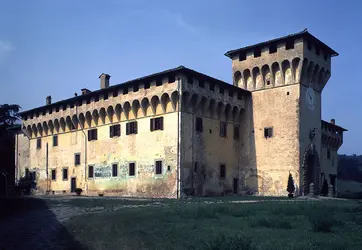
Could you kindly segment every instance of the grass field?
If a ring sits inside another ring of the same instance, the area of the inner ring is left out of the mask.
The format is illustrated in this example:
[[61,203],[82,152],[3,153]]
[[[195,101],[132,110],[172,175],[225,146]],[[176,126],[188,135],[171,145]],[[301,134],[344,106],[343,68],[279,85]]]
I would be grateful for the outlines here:
[[[74,217],[65,223],[65,230],[86,249],[270,249],[361,249],[362,243],[362,204],[355,201],[319,201],[315,202],[295,201],[279,201],[267,200],[256,203],[231,203],[227,198],[216,203],[205,204],[209,201],[215,201],[215,199],[194,199],[190,201],[154,201],[147,207],[132,207]],[[73,205],[82,206],[94,206],[94,200],[73,200]],[[96,204],[102,207],[104,200],[98,199]],[[117,205],[117,201],[113,201],[112,205]],[[139,201],[140,206],[144,203]]]

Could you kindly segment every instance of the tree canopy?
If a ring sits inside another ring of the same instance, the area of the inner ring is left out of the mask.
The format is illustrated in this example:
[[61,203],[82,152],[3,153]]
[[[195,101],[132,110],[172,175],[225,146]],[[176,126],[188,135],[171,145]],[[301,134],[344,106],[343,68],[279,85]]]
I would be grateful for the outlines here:
[[15,104],[4,104],[0,105],[0,126],[3,127],[7,127],[11,126],[20,118],[18,114],[18,113],[21,108],[19,105]]

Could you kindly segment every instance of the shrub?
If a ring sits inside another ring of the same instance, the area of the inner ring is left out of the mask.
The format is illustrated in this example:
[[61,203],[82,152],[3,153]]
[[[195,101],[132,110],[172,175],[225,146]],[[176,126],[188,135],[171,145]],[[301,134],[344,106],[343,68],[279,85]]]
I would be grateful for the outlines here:
[[77,188],[76,187],[75,192],[78,196],[82,193],[82,189],[81,188]]
[[323,196],[327,196],[328,192],[328,184],[326,179],[325,179],[322,186],[321,193]]
[[332,211],[330,211],[322,209],[318,209],[310,212],[307,216],[312,226],[313,231],[316,232],[331,232],[334,225],[338,224],[338,223],[335,219]]
[[292,176],[290,172],[289,174],[287,188],[287,190],[289,194],[293,194],[295,191],[294,181]]
[[252,244],[252,240],[250,238],[243,236],[239,233],[235,233],[231,234],[222,233],[220,234],[219,234],[215,237],[211,237],[210,241],[205,242],[204,247],[203,249],[214,250],[224,249],[233,250],[249,250],[254,249],[254,248]]
[[285,218],[276,216],[260,216],[251,221],[250,224],[251,227],[261,227],[277,229],[291,229],[292,227],[290,221]]

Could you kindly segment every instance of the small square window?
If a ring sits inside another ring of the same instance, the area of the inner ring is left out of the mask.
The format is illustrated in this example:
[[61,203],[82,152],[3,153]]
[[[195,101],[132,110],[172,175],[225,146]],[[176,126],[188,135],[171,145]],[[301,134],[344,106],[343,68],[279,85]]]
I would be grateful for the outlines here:
[[189,75],[188,77],[187,75],[187,81],[189,84],[193,84],[193,77]]
[[175,77],[176,79],[175,75],[170,75],[168,78],[168,82],[171,83],[175,82]]
[[162,84],[162,79],[157,79],[156,82],[156,86],[161,86]]
[[110,126],[110,138],[116,137],[120,136],[120,124],[118,124]]
[[234,126],[234,137],[233,135],[234,140],[239,140],[240,136],[240,127],[238,126]]
[[220,179],[225,179],[226,177],[226,166],[223,164],[221,164],[220,167]]
[[89,167],[88,165],[88,178],[93,178],[94,176],[94,166],[90,165]]
[[203,80],[199,80],[199,87],[204,88],[204,81]]
[[70,103],[70,108],[73,109],[74,107],[74,103],[72,103],[71,105]]
[[106,93],[103,95],[103,99],[106,100],[108,99],[108,93]]
[[219,89],[219,93],[222,94],[224,93],[224,90],[221,86]]
[[56,171],[57,170],[53,169],[51,171],[51,178],[52,180],[56,180]]
[[37,143],[36,146],[37,144],[37,149],[41,149],[41,138],[37,138]]
[[63,181],[69,180],[68,179],[68,170],[69,169],[65,168],[63,170]]
[[129,176],[135,176],[135,163],[133,162],[131,163],[129,163]]
[[244,52],[240,52],[239,55],[239,61],[243,61],[246,60],[246,53]]
[[155,164],[155,171],[156,175],[158,175],[162,174],[162,161],[156,161]]
[[286,42],[286,47],[285,45],[286,50],[294,49],[294,40],[290,40]]
[[89,97],[86,101],[86,104],[90,104],[91,101]]
[[53,147],[58,146],[58,135],[54,135],[53,138]]
[[273,128],[271,127],[267,127],[269,128],[264,128],[264,136],[265,138],[269,138],[273,137]]
[[210,91],[214,91],[215,87],[216,86],[212,83],[209,83],[209,87]]
[[254,57],[256,58],[261,56],[261,49],[260,48],[256,48],[255,50],[254,48]]
[[139,88],[138,84],[137,84],[133,86],[133,92],[137,92],[139,89]]
[[99,101],[99,96],[95,96],[97,97],[94,97],[94,101],[97,102]]
[[56,107],[55,111],[58,112],[59,112],[59,107]]
[[269,54],[272,54],[277,52],[277,45],[276,44],[272,44],[271,46],[270,44],[269,50]]
[[116,164],[112,164],[112,177],[117,177],[118,175],[118,165]]
[[97,139],[97,129],[92,129],[88,130],[88,141],[98,140]]
[[225,122],[220,122],[220,136],[225,138],[227,135],[227,123]]
[[202,132],[203,130],[203,119],[200,117],[196,117],[196,131],[198,132]]
[[117,89],[113,91],[113,97],[117,97],[118,95],[118,89]]
[[150,121],[150,131],[161,130],[163,130],[163,117],[159,117],[157,118],[151,118]]
[[128,122],[126,125],[126,135],[135,134],[137,134],[137,121],[132,121],[134,122]]
[[150,87],[150,82],[145,82],[144,85],[144,89],[149,89]]

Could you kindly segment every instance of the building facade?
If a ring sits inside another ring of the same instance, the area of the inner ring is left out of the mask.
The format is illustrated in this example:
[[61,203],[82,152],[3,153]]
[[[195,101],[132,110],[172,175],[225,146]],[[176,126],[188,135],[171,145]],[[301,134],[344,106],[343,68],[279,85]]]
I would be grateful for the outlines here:
[[337,151],[343,141],[344,128],[321,120],[321,93],[330,76],[331,57],[339,54],[306,31],[225,53],[232,61],[233,85],[227,83],[182,66],[113,86],[109,85],[110,75],[104,74],[100,75],[101,88],[96,91],[82,90],[82,94],[53,104],[48,96],[45,106],[22,112],[22,143],[21,154],[25,157],[17,167],[19,177],[30,171],[35,175],[39,192],[52,191],[62,193],[74,192],[76,188],[82,188],[85,193],[143,197],[165,197],[176,198],[186,195],[220,195],[250,193],[269,195],[285,195],[288,175],[292,173],[297,189],[297,194],[308,194],[311,182],[316,186],[314,192],[318,194],[324,179],[337,190]]

